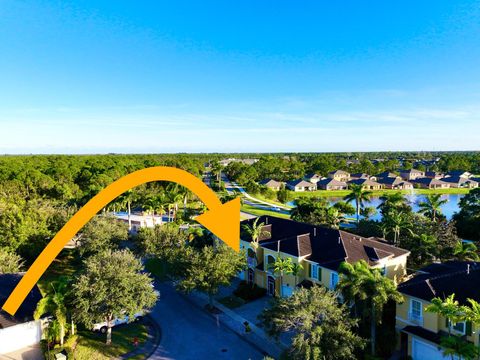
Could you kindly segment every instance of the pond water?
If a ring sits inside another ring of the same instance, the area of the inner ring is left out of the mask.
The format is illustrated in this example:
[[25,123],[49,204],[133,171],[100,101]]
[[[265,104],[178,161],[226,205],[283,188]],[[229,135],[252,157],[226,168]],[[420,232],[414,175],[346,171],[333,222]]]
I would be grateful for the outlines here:
[[[442,195],[441,199],[448,199],[447,203],[446,203],[441,206],[442,212],[446,217],[449,221],[455,213],[459,211],[459,205],[460,199],[465,195],[461,194],[445,194],[447,195]],[[419,210],[418,203],[426,200],[426,195],[410,194],[406,194],[405,197],[415,212]],[[364,206],[368,206],[377,208],[381,203],[380,196],[372,196],[369,201],[364,202]],[[330,204],[334,204],[339,201],[343,201],[343,197],[329,197],[328,200]],[[381,215],[377,210],[377,214],[371,218],[374,220],[381,220]],[[291,202],[286,205],[295,206],[295,202]],[[355,205],[354,201],[351,205]]]

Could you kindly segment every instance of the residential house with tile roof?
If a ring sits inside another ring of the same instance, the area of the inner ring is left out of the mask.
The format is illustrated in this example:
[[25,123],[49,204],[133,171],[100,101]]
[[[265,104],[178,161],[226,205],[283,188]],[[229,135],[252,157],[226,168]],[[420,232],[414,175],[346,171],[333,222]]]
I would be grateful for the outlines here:
[[349,181],[348,184],[350,184],[361,185],[364,190],[379,190],[383,188],[382,184],[373,180],[364,178],[359,178],[361,179],[354,179]]
[[327,178],[319,181],[316,185],[317,185],[317,189],[326,190],[344,190],[348,189],[348,184],[345,182],[336,180],[331,178]]
[[281,187],[283,183],[272,179],[265,179],[261,181],[260,180],[259,184],[267,187],[271,189],[276,191],[280,190]]
[[397,177],[390,177],[380,178],[376,181],[383,185],[385,189],[402,190],[410,190],[414,188],[414,185],[410,182],[404,180],[400,177],[396,176]]
[[321,175],[314,173],[309,173],[304,176],[304,180],[305,180],[313,184],[315,184],[323,178]]
[[464,322],[449,324],[445,318],[437,314],[425,310],[434,298],[438,297],[444,299],[454,293],[459,305],[466,305],[469,298],[480,302],[480,262],[449,261],[444,263],[434,263],[423,268],[411,278],[398,286],[398,291],[404,296],[404,302],[396,305],[396,327],[399,333],[401,346],[404,352],[416,360],[445,359],[442,354],[443,350],[440,345],[441,337],[448,334],[450,326],[451,332],[479,346],[480,324],[475,324]]
[[400,177],[405,180],[408,181],[410,181],[425,177],[425,173],[422,171],[414,169],[409,169],[407,170],[401,170],[400,173]]
[[417,179],[412,181],[416,187],[427,189],[443,189],[450,188],[450,184],[441,180],[437,179],[429,178],[419,178]]
[[306,191],[314,191],[317,189],[315,184],[309,182],[302,179],[296,179],[298,180],[287,181],[286,184],[286,188],[293,191],[297,192]]
[[335,171],[329,172],[327,177],[339,181],[347,182],[350,178],[350,173],[347,172],[342,170],[337,170]]
[[[249,283],[254,283],[263,288],[267,289],[268,294],[272,296],[289,296],[297,286],[310,286],[315,283],[334,290],[339,279],[338,268],[342,262],[354,263],[360,260],[364,260],[372,267],[381,269],[386,276],[398,282],[406,275],[406,263],[409,251],[394,246],[379,238],[365,238],[343,231],[270,216],[261,216],[257,224],[263,224],[263,231],[268,234],[259,239],[259,245],[256,254],[251,244],[252,240],[242,229],[240,247],[247,252],[248,269],[240,276]],[[294,263],[302,265],[303,269],[297,276],[289,274],[284,276],[281,289],[279,276],[273,272],[273,265],[278,257],[285,258],[291,258]],[[249,219],[241,222],[243,229],[243,225],[252,225],[256,219]]]
[[445,177],[440,180],[447,183],[448,183],[451,188],[476,188],[480,185],[477,181],[472,178],[463,177],[457,176],[455,176],[450,177]]

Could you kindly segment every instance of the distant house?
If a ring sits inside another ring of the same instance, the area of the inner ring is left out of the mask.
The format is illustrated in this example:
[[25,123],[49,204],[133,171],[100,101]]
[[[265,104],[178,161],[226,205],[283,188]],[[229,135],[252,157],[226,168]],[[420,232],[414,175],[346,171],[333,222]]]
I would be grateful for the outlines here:
[[318,189],[327,190],[344,190],[348,189],[348,185],[347,183],[342,181],[338,181],[334,179],[328,178],[320,180],[317,184],[316,183]]
[[272,179],[265,179],[261,181],[260,180],[259,184],[267,187],[271,189],[276,191],[280,190],[281,187],[283,183]]
[[405,180],[408,181],[410,181],[415,180],[419,178],[423,178],[425,175],[426,174],[422,171],[414,169],[411,169],[407,170],[401,170],[400,173],[400,177]]
[[478,182],[471,178],[459,177],[446,177],[441,179],[444,182],[449,183],[451,188],[476,188],[480,185],[479,184]]
[[365,179],[376,180],[376,177],[365,173],[352,173],[354,174],[350,174],[350,179]]
[[[163,221],[168,221],[168,219],[163,219],[163,217],[159,215],[154,215],[143,213],[131,213],[130,218],[131,226],[130,233],[135,234],[142,228],[153,228],[157,225],[162,225]],[[117,220],[128,224],[129,218],[128,213],[124,212],[116,212],[112,214],[115,218]]]
[[[480,324],[462,321],[455,323],[450,322],[444,317],[435,313],[426,311],[426,307],[431,304],[432,300],[437,297],[444,299],[453,294],[460,305],[467,305],[467,299],[472,299],[480,303],[480,293],[478,285],[480,281],[480,262],[473,262],[449,261],[441,264],[435,263],[427,266],[419,270],[415,276],[398,286],[398,290],[405,300],[396,304],[396,328],[400,335],[400,343],[405,354],[412,359],[448,359],[442,355],[444,350],[440,345],[442,337],[449,333],[459,336],[478,347],[479,343],[478,331]],[[456,356],[451,358],[460,359]]]
[[305,180],[312,183],[313,184],[315,184],[322,179],[322,176],[315,173],[309,173],[311,174],[307,174],[304,176],[304,180]]
[[425,177],[437,179],[440,179],[444,177],[444,174],[442,173],[437,172],[433,171],[429,171],[425,172]]
[[376,175],[374,176],[378,179],[377,180],[381,178],[393,178],[398,177],[398,175],[394,173],[386,171],[383,172]]
[[294,180],[286,182],[286,188],[293,191],[297,192],[306,191],[312,191],[316,190],[316,185],[302,179],[297,179],[299,180]]
[[456,171],[451,171],[446,173],[445,177],[455,177],[470,178],[474,175],[473,174],[469,172],[460,170],[454,170]]
[[382,184],[372,180],[363,178],[359,178],[361,179],[354,179],[349,181],[348,184],[362,185],[363,189],[368,190],[379,190],[383,188]]
[[450,188],[450,184],[441,180],[437,179],[427,178],[420,178],[415,180],[412,182],[418,186],[418,187],[428,189],[441,189]]
[[[13,317],[0,309],[0,356],[9,353],[40,343],[42,335],[43,320],[34,320],[33,316],[38,302],[42,297],[36,284]],[[0,304],[3,304],[24,275],[23,273],[17,273],[13,274],[0,274]]]
[[350,179],[350,175],[348,172],[341,170],[338,170],[328,173],[328,178],[334,179],[338,181],[342,181],[345,182],[349,180]]
[[385,189],[404,190],[409,190],[414,188],[413,184],[400,178],[401,177],[395,176],[397,177],[391,177],[379,178],[377,181],[383,185]]
[[219,161],[219,164],[225,167],[229,165],[229,164],[233,162],[237,162],[242,163],[246,165],[252,165],[260,160],[258,159],[243,159],[230,158],[226,159],[223,159]]
[[[258,240],[259,247],[254,251],[251,244],[252,238],[246,233],[241,233],[240,247],[246,251],[248,268],[238,275],[244,280],[267,290],[267,294],[271,296],[290,296],[297,287],[307,287],[316,284],[334,290],[338,284],[339,276],[338,269],[341,263],[345,262],[353,264],[361,260],[365,261],[372,268],[378,269],[387,277],[398,282],[406,275],[406,264],[409,251],[388,244],[382,239],[370,237],[364,238],[347,232],[270,216],[261,216],[259,220],[262,225],[263,234]],[[286,274],[281,278],[273,269],[276,259],[291,259],[293,263],[301,265],[300,272],[295,276],[291,274]],[[241,221],[242,225],[252,225],[255,219]]]

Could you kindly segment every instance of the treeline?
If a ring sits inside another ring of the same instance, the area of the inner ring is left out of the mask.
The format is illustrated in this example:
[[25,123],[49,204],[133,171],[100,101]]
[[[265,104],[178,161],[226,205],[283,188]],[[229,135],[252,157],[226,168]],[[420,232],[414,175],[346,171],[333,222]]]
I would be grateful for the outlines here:
[[[400,169],[408,169],[415,168],[419,170],[424,170],[446,172],[454,170],[462,170],[471,172],[475,174],[480,174],[480,152],[412,153],[330,153],[264,154],[257,157],[259,161],[252,165],[247,165],[240,162],[232,162],[224,169],[230,178],[245,185],[250,181],[259,181],[270,177],[281,182],[303,177],[307,173],[317,173],[324,176],[332,171],[340,169],[354,173],[365,173],[373,175],[386,171],[396,172]],[[247,156],[243,153],[239,158]],[[255,157],[251,153],[249,157]]]

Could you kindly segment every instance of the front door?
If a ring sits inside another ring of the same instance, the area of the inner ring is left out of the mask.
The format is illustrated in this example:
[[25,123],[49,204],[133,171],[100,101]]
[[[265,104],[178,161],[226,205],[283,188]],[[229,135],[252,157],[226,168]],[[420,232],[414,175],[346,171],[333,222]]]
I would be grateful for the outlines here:
[[248,271],[248,279],[247,277],[248,284],[253,284],[254,282],[254,272],[253,270],[249,268]]
[[273,277],[269,276],[267,280],[267,292],[269,296],[275,296],[275,279]]

